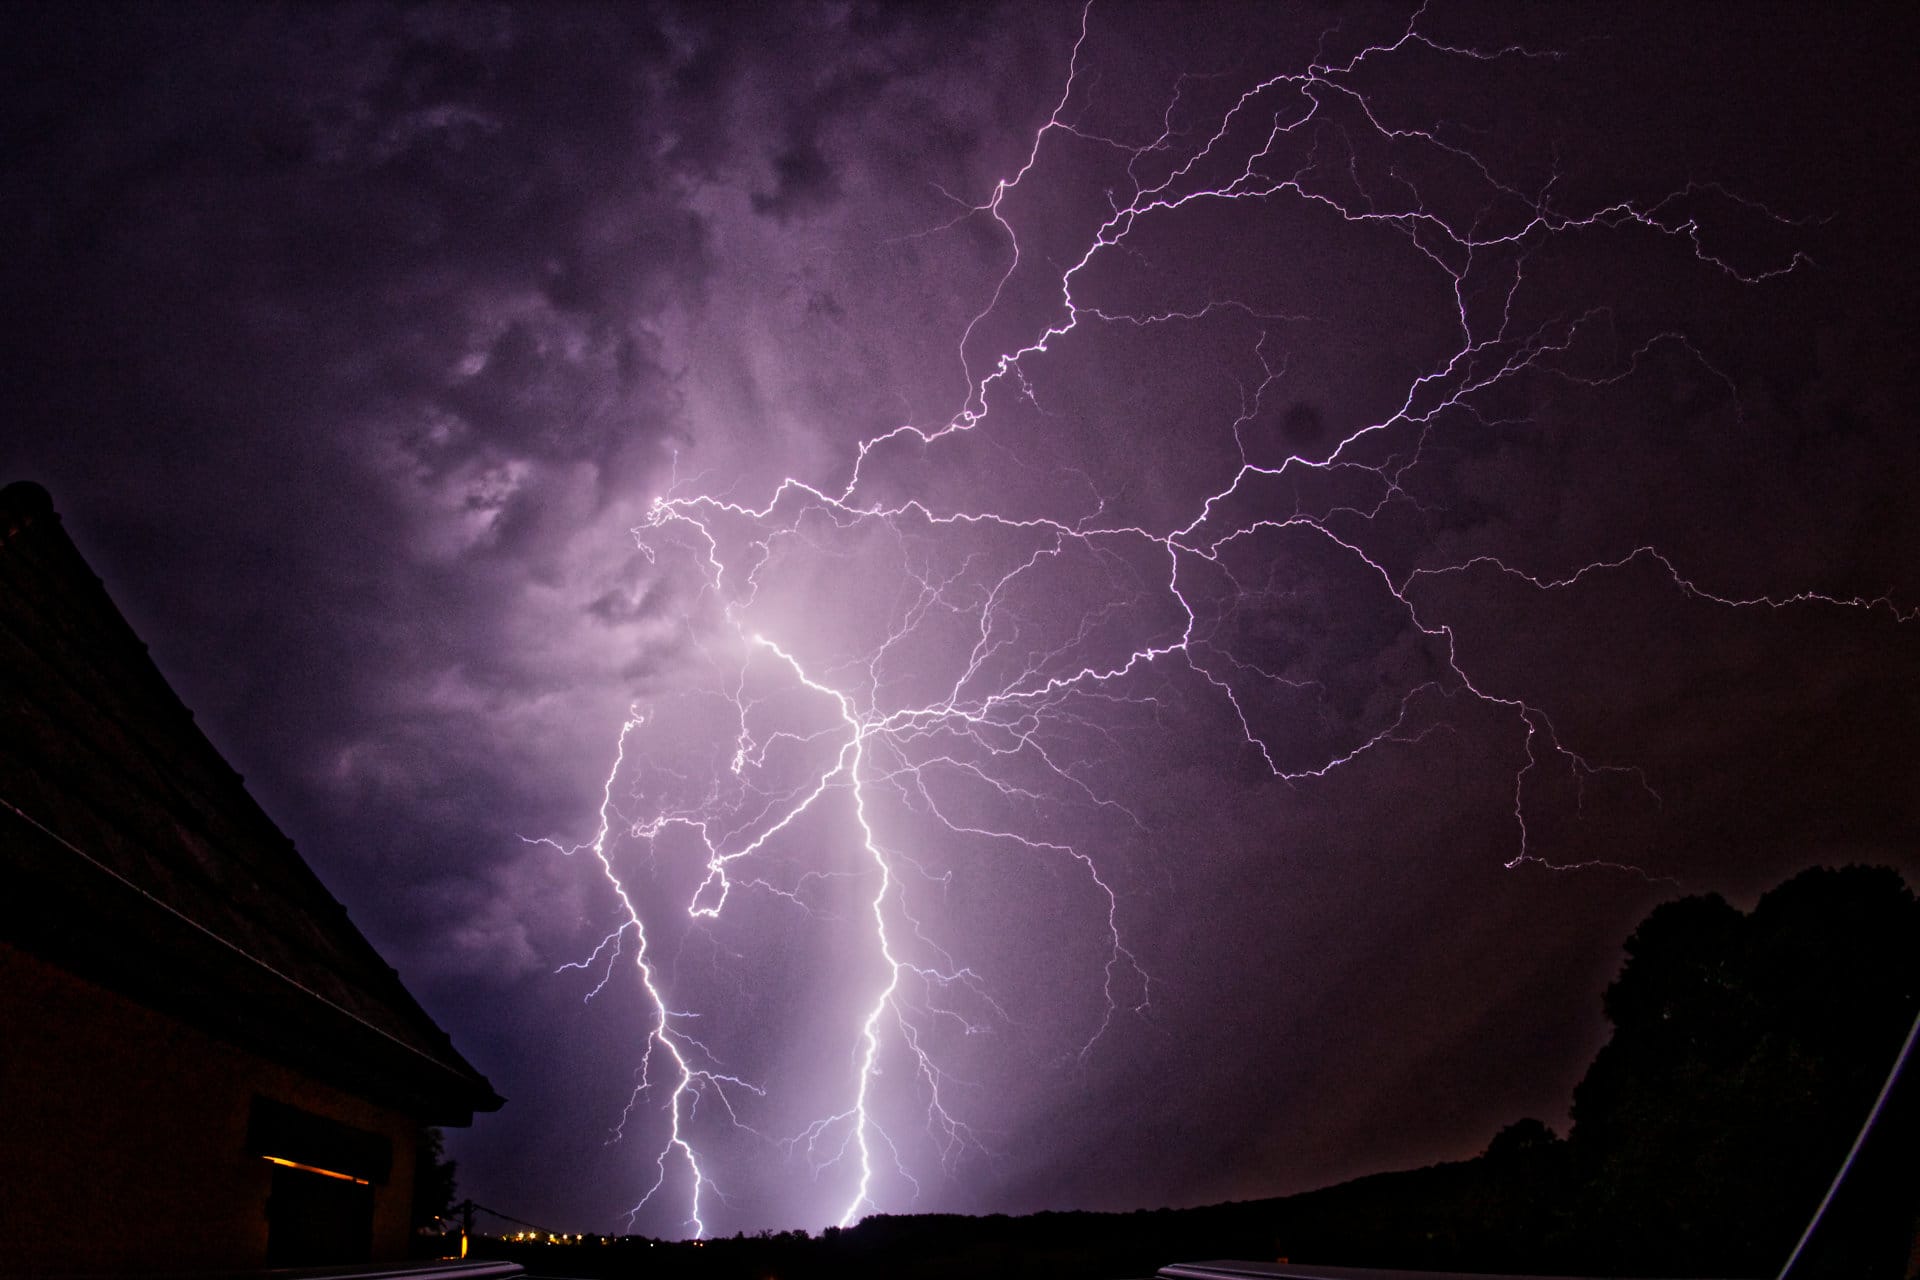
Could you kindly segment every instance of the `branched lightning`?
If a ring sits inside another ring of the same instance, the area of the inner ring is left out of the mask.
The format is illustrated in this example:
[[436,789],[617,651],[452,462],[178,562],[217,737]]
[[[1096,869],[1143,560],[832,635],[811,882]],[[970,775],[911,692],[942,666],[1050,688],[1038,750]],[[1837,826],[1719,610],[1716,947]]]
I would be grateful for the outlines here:
[[[755,505],[674,480],[635,533],[649,559],[679,556],[697,571],[703,599],[715,608],[701,652],[723,676],[699,696],[737,727],[730,756],[711,779],[672,763],[673,742],[636,766],[630,748],[651,729],[636,711],[622,727],[593,839],[566,852],[591,854],[617,900],[617,923],[579,967],[597,974],[599,994],[623,956],[633,963],[651,1016],[628,1116],[644,1097],[665,1116],[652,1178],[634,1213],[675,1184],[695,1236],[707,1230],[701,1205],[718,1191],[697,1146],[701,1101],[759,1138],[741,1115],[774,1087],[725,1070],[677,1006],[666,966],[651,951],[648,913],[663,909],[632,886],[690,848],[699,878],[678,901],[690,928],[711,927],[740,893],[753,893],[860,934],[871,962],[851,1015],[819,1032],[845,1046],[839,1102],[795,1133],[764,1135],[770,1147],[833,1180],[842,1225],[886,1203],[881,1182],[917,1189],[889,1123],[910,1106],[897,1097],[883,1116],[881,1085],[890,1060],[908,1081],[899,1087],[945,1161],[980,1147],[928,1028],[948,1024],[981,1035],[1010,1016],[979,970],[957,961],[926,921],[952,873],[916,852],[911,830],[930,823],[964,848],[1012,851],[1059,868],[1105,934],[1099,1014],[1089,1019],[1082,1060],[1125,1018],[1150,1010],[1151,984],[1128,941],[1125,888],[1104,868],[1097,843],[1073,840],[1048,816],[1069,805],[1151,835],[1150,824],[1106,790],[1096,757],[1121,749],[1107,713],[1158,712],[1178,698],[1210,700],[1243,748],[1276,780],[1306,786],[1389,744],[1422,744],[1470,702],[1511,723],[1519,763],[1511,779],[1514,865],[1611,867],[1646,874],[1629,864],[1557,861],[1529,833],[1530,791],[1550,769],[1581,785],[1618,774],[1655,794],[1633,765],[1591,759],[1560,733],[1550,713],[1463,659],[1444,609],[1425,590],[1443,581],[1497,575],[1538,594],[1578,591],[1583,583],[1634,568],[1655,570],[1680,596],[1727,609],[1812,607],[1883,610],[1902,622],[1916,617],[1892,598],[1818,592],[1741,596],[1699,583],[1675,557],[1648,543],[1621,547],[1611,559],[1544,569],[1481,555],[1396,569],[1368,532],[1386,512],[1425,510],[1409,480],[1432,463],[1441,430],[1505,422],[1494,393],[1526,377],[1597,390],[1636,376],[1656,354],[1686,360],[1734,393],[1684,333],[1662,332],[1593,373],[1588,349],[1607,331],[1604,306],[1524,323],[1519,305],[1532,259],[1548,243],[1582,235],[1638,235],[1674,242],[1696,268],[1748,287],[1807,265],[1799,252],[1754,263],[1713,248],[1700,210],[1715,202],[1768,224],[1790,220],[1715,184],[1695,183],[1653,202],[1571,208],[1559,196],[1557,171],[1531,189],[1439,129],[1391,124],[1360,83],[1365,72],[1414,50],[1456,61],[1555,60],[1546,49],[1452,45],[1423,32],[1419,9],[1395,38],[1260,80],[1217,110],[1205,128],[1179,128],[1185,81],[1167,104],[1157,136],[1130,141],[1082,125],[1092,7],[1082,11],[1062,89],[1017,169],[931,236],[968,220],[990,220],[1006,249],[1005,266],[958,337],[965,391],[957,412],[935,424],[903,423],[858,442],[843,474],[831,482],[789,476]],[[1094,271],[1130,251],[1143,230],[1208,206],[1289,204],[1403,238],[1452,298],[1454,346],[1410,378],[1392,411],[1349,432],[1321,456],[1259,457],[1244,431],[1271,409],[1290,367],[1277,335],[1309,321],[1253,299],[1134,309],[1084,301]],[[1110,518],[1123,505],[1086,476],[1050,512],[886,496],[884,469],[900,458],[937,461],[959,438],[982,433],[1015,402],[1038,409],[1041,392],[1029,373],[1100,332],[1209,324],[1229,317],[1257,328],[1259,381],[1241,388],[1239,417],[1217,425],[1240,459],[1177,518],[1162,525]],[[1235,626],[1288,585],[1273,580],[1274,547],[1300,545],[1322,553],[1388,600],[1430,658],[1377,723],[1348,726],[1333,747],[1308,757],[1267,703],[1280,694],[1310,702],[1324,691],[1236,642]],[[1047,314],[1026,320],[1023,336],[994,350],[981,336],[1008,322],[1006,301],[1035,268],[1014,208],[1016,194],[1046,178],[1055,150],[1089,149],[1123,161],[1126,178],[1075,256],[1048,276]],[[797,564],[817,566],[863,537],[888,549],[894,581],[876,586],[887,618],[876,640],[836,649],[767,603],[764,590]],[[1470,218],[1443,213],[1421,191],[1415,167],[1364,171],[1355,135],[1463,171],[1484,195]],[[1030,596],[1076,575],[1113,588],[1052,632],[1035,620]],[[824,851],[821,822],[836,814],[856,848]]]
[[624,761],[628,736],[645,724],[644,716],[633,715],[622,725],[614,764],[603,789],[597,830],[587,845],[569,848],[544,840],[569,856],[585,850],[593,855],[616,894],[625,919],[599,944],[587,963],[566,968],[590,967],[603,953],[609,955],[608,969],[588,998],[604,988],[627,935],[632,934],[633,962],[654,1013],[634,1090],[617,1132],[623,1131],[634,1101],[652,1087],[655,1051],[663,1053],[671,1063],[672,1081],[668,1094],[669,1136],[655,1158],[656,1178],[631,1211],[636,1215],[666,1182],[670,1162],[676,1159],[685,1163],[691,1183],[686,1221],[696,1237],[706,1231],[701,1215],[702,1196],[712,1185],[683,1129],[692,1122],[699,1098],[709,1093],[732,1113],[726,1087],[757,1093],[762,1090],[749,1082],[696,1063],[711,1060],[705,1046],[679,1028],[690,1015],[672,1010],[664,997],[648,949],[647,931],[640,912],[609,858],[609,841],[614,832],[613,788]]

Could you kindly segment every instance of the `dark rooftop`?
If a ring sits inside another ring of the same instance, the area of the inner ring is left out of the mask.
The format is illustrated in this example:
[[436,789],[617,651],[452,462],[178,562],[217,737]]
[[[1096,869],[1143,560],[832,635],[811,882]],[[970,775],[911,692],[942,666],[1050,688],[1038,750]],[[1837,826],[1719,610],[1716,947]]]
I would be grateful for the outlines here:
[[463,1124],[502,1101],[423,1010],[196,725],[66,533],[45,489],[17,482],[0,491],[0,870],[10,885],[0,912],[0,935],[84,975],[272,1057],[370,1097],[411,1107],[430,1123]]

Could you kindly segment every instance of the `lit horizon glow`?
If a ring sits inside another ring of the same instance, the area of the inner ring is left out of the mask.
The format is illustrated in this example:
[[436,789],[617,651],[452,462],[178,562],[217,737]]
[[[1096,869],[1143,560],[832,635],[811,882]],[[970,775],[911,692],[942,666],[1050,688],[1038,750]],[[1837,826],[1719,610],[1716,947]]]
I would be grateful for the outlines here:
[[[1561,50],[1453,45],[1426,35],[1420,10],[1396,38],[1341,53],[1331,30],[1314,59],[1208,100],[1204,78],[1176,83],[1157,136],[1115,137],[1089,127],[1088,7],[1057,100],[1018,168],[931,237],[990,222],[1006,262],[956,341],[965,397],[943,422],[900,424],[859,440],[838,477],[781,479],[755,503],[674,479],[634,534],[649,562],[698,582],[685,687],[631,714],[616,744],[593,840],[566,852],[590,852],[618,903],[618,924],[583,961],[598,996],[630,960],[649,1011],[635,1088],[617,1131],[651,1169],[630,1214],[697,1238],[744,1161],[782,1165],[797,1198],[777,1212],[811,1227],[915,1208],[926,1183],[997,1156],[978,1042],[1009,1071],[1071,1073],[1150,1028],[1159,992],[1130,939],[1151,921],[1137,858],[1179,861],[1179,840],[1130,804],[1131,751],[1161,725],[1209,740],[1220,767],[1308,788],[1373,752],[1446,750],[1439,740],[1492,733],[1510,758],[1507,868],[1667,878],[1627,858],[1562,855],[1551,834],[1569,803],[1657,807],[1657,785],[1636,759],[1596,756],[1497,663],[1463,656],[1454,618],[1491,581],[1548,598],[1610,575],[1648,573],[1675,598],[1725,610],[1858,609],[1910,622],[1914,609],[1793,581],[1759,594],[1717,584],[1632,530],[1598,556],[1514,558],[1431,533],[1461,438],[1527,430],[1527,403],[1544,395],[1602,398],[1656,366],[1683,366],[1739,410],[1737,388],[1678,326],[1624,340],[1606,303],[1569,290],[1556,259],[1611,237],[1663,241],[1673,270],[1752,290],[1810,266],[1800,249],[1721,250],[1718,222],[1792,234],[1794,220],[1706,179],[1650,200],[1562,201],[1557,169],[1511,173],[1434,126],[1391,125],[1365,80],[1407,58],[1441,58],[1455,73],[1569,57]],[[1280,234],[1330,255],[1351,239],[1354,275],[1388,254],[1438,308],[1417,320],[1401,382],[1363,397],[1386,407],[1325,439],[1290,443],[1271,429],[1318,337],[1317,299],[1182,278],[1175,247],[1183,236]],[[1053,895],[1068,1025],[1029,1044],[1032,1012],[1007,1000],[953,899],[1008,860]],[[1191,383],[1180,361],[1193,334],[1226,349],[1200,420],[1161,423],[1168,446],[1141,448],[1142,428],[1102,432],[1106,388],[1077,386],[1061,362],[1113,344],[1168,363],[1136,372]],[[759,981],[800,1002],[805,1048],[731,1065]],[[789,991],[753,952],[806,945],[835,957],[828,978]],[[1379,674],[1361,687],[1333,655],[1272,641],[1280,618],[1305,618]],[[1080,180],[1082,168],[1104,176],[1106,211],[1068,220],[1032,190]]]

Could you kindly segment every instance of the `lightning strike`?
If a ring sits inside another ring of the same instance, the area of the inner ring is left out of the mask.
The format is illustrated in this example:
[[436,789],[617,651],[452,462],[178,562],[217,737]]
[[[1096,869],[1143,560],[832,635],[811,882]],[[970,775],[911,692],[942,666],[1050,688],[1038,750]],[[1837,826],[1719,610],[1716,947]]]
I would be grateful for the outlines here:
[[[617,902],[617,925],[576,968],[599,972],[598,995],[625,953],[652,1014],[629,1114],[647,1098],[665,1122],[640,1210],[672,1183],[684,1183],[684,1225],[698,1237],[715,1184],[697,1145],[702,1099],[713,1100],[730,1129],[805,1161],[808,1177],[833,1180],[842,1226],[918,1187],[882,1107],[893,1063],[905,1067],[888,1116],[912,1107],[946,1161],[987,1146],[959,1110],[966,1087],[942,1066],[930,1026],[987,1036],[1013,1018],[977,967],[958,963],[926,921],[955,875],[915,851],[912,829],[930,825],[966,850],[1006,850],[1071,876],[1061,887],[1100,938],[1102,987],[1076,1058],[1082,1063],[1123,1020],[1150,1018],[1152,985],[1127,936],[1138,909],[1092,843],[1064,837],[1056,814],[1067,806],[1101,814],[1151,840],[1152,826],[1111,790],[1100,761],[1125,746],[1103,717],[1121,710],[1163,716],[1210,700],[1240,746],[1279,784],[1307,787],[1386,747],[1414,749],[1453,729],[1456,708],[1471,704],[1503,719],[1513,735],[1511,866],[1651,874],[1624,862],[1555,859],[1530,829],[1543,779],[1620,777],[1657,803],[1651,780],[1634,763],[1592,759],[1561,733],[1549,711],[1466,658],[1435,585],[1492,574],[1542,596],[1573,592],[1606,575],[1651,568],[1681,597],[1726,609],[1842,607],[1916,618],[1896,600],[1808,590],[1747,596],[1701,584],[1674,555],[1638,542],[1593,563],[1529,567],[1488,555],[1387,555],[1374,535],[1389,517],[1426,511],[1418,486],[1455,432],[1512,424],[1498,393],[1534,379],[1592,392],[1634,377],[1662,351],[1735,390],[1682,333],[1659,333],[1594,371],[1611,319],[1604,305],[1523,321],[1532,263],[1574,237],[1637,236],[1672,242],[1692,267],[1751,288],[1808,265],[1801,252],[1753,262],[1711,247],[1702,200],[1781,228],[1793,221],[1716,184],[1693,184],[1653,202],[1568,207],[1555,169],[1529,186],[1434,127],[1392,123],[1361,80],[1413,51],[1471,65],[1561,59],[1566,53],[1511,45],[1483,50],[1428,36],[1423,5],[1394,39],[1334,57],[1330,31],[1308,64],[1256,81],[1197,128],[1175,119],[1202,109],[1181,80],[1154,135],[1131,142],[1085,124],[1095,9],[1082,9],[1061,92],[1016,169],[928,237],[983,219],[1005,245],[1005,264],[955,344],[965,392],[944,422],[899,424],[858,442],[837,479],[782,478],[757,506],[674,477],[634,534],[648,562],[687,564],[717,619],[698,645],[721,675],[701,697],[738,727],[723,763],[705,780],[629,752],[651,729],[638,711],[622,727],[592,840],[563,852],[591,854]],[[1452,347],[1397,386],[1391,409],[1310,456],[1265,457],[1247,439],[1291,374],[1286,335],[1312,317],[1215,290],[1206,301],[1135,309],[1088,298],[1100,270],[1119,269],[1155,229],[1201,210],[1239,205],[1290,208],[1402,240],[1452,302]],[[1083,472],[1049,511],[884,494],[889,464],[930,459],[1020,408],[1045,415],[1039,371],[1054,354],[1114,333],[1228,323],[1247,325],[1258,379],[1240,387],[1240,416],[1215,425],[1237,458],[1172,520],[1116,519],[1127,503]],[[744,893],[861,940],[852,1008],[810,1017],[812,1031],[844,1046],[838,1101],[791,1135],[765,1134],[736,1109],[776,1088],[724,1070],[689,1024],[649,938],[665,891],[636,892],[617,842],[644,849],[648,875],[691,856],[699,877],[676,901],[693,936],[707,937]],[[1404,680],[1389,708],[1302,747],[1302,716],[1274,709],[1325,701],[1326,684],[1269,662],[1235,637],[1260,609],[1301,589],[1281,576],[1294,547],[1335,564],[1396,615],[1425,674]],[[1036,267],[1018,197],[1078,153],[1117,158],[1127,183],[1048,282],[1040,315],[1007,314]],[[883,547],[896,592],[876,639],[834,646],[763,595],[843,544]],[[1435,166],[1480,192],[1469,217],[1424,198],[1420,178]],[[1060,600],[1066,624],[1035,603],[1075,589],[1087,598]],[[1387,148],[1406,163],[1362,164],[1367,145]]]

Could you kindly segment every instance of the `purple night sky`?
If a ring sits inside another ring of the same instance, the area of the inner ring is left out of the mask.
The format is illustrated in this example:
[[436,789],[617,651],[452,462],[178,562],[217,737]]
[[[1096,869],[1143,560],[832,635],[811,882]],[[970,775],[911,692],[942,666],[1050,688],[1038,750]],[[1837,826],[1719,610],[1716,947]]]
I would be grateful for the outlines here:
[[693,1233],[760,1230],[887,1212],[1129,1208],[1270,1195],[1474,1152],[1525,1113],[1564,1128],[1571,1088],[1606,1032],[1598,1002],[1631,925],[1667,896],[1716,889],[1741,903],[1809,863],[1888,862],[1920,881],[1920,434],[1916,436],[1912,18],[1893,7],[1456,4],[891,6],[809,5],[19,6],[3,10],[0,480],[37,479],[201,725],[509,1107],[449,1136],[464,1195],[556,1229]]

